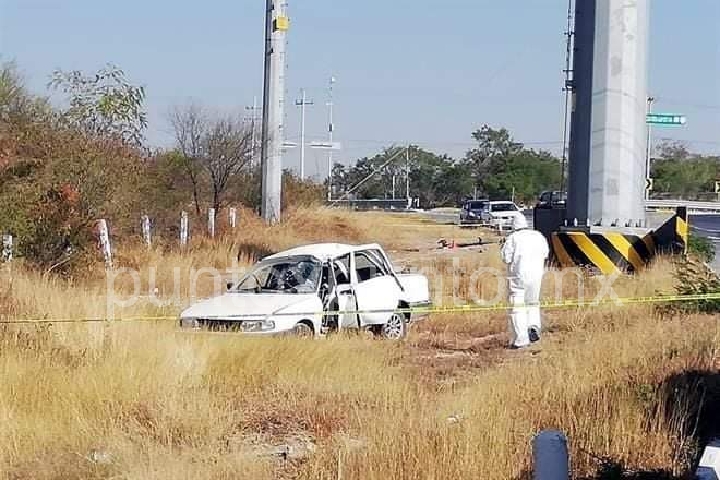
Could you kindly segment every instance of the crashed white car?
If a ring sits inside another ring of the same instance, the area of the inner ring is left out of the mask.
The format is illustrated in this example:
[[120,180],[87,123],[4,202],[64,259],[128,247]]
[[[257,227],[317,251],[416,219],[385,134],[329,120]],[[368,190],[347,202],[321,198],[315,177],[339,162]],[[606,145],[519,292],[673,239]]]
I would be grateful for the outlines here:
[[397,273],[379,244],[356,245],[323,243],[303,246],[265,257],[237,282],[228,284],[228,291],[221,296],[204,300],[192,305],[180,314],[180,327],[193,329],[231,330],[260,335],[277,334],[293,334],[303,336],[320,336],[343,329],[367,329],[384,338],[399,339],[405,337],[409,321],[425,316],[425,312],[415,313],[412,309],[421,309],[430,305],[429,281],[423,274]]

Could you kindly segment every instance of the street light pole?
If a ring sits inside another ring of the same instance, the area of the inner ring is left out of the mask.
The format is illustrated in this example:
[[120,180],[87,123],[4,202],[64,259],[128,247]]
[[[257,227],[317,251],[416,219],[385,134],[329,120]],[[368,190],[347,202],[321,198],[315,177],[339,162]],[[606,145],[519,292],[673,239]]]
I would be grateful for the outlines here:
[[305,105],[313,105],[313,100],[307,100],[304,87],[301,91],[301,99],[295,101],[296,105],[300,107],[301,111],[300,130],[300,179],[304,181],[305,167]]
[[332,173],[333,151],[332,147],[334,126],[333,123],[333,85],[336,81],[334,76],[330,76],[328,93],[329,95],[329,100],[327,104],[329,108],[328,131],[328,138],[330,146],[328,153],[328,177],[327,201],[331,203],[332,197]]
[[251,112],[250,117],[245,119],[250,120],[251,128],[251,149],[250,147],[251,160],[254,165],[257,141],[256,128],[257,114],[256,112],[260,109],[257,105],[257,96],[254,96],[252,106],[246,106],[245,109]]
[[[650,179],[651,177],[651,125],[647,123],[646,153],[646,180]],[[652,105],[655,100],[654,97],[649,96],[647,99],[647,114],[650,114],[652,111]],[[646,184],[645,193],[645,201],[649,200],[650,192]]]

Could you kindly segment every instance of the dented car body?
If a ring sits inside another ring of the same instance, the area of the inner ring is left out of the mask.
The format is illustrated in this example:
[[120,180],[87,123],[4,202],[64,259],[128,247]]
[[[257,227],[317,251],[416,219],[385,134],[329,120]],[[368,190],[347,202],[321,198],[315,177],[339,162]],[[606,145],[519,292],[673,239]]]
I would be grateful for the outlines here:
[[397,273],[379,244],[353,245],[334,243],[322,243],[302,246],[265,257],[237,282],[228,285],[228,291],[220,296],[195,303],[180,314],[180,324],[182,328],[238,331],[253,335],[291,334],[306,336],[320,336],[344,329],[366,329],[384,338],[399,339],[406,335],[408,323],[426,315],[412,310],[430,306],[428,279],[423,274]]

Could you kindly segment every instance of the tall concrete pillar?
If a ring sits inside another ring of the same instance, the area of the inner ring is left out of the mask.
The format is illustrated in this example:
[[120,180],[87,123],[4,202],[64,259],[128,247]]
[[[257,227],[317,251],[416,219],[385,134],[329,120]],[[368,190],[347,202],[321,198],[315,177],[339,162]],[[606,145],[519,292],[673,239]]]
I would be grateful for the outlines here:
[[577,220],[579,225],[585,225],[588,217],[589,163],[591,147],[591,122],[593,82],[593,74],[596,0],[576,0],[575,7],[574,23],[572,101],[568,170],[566,220],[570,226]]
[[284,141],[285,76],[286,34],[289,24],[285,0],[266,0],[266,35],[264,68],[262,141],[261,148],[262,181],[261,186],[262,197],[261,202],[261,210],[262,216],[267,223],[274,224],[280,221],[281,200],[282,148]]
[[593,225],[599,222],[603,226],[644,226],[645,220],[644,191],[645,181],[647,72],[649,21],[649,0],[596,0],[594,52],[592,87],[592,110],[589,170],[588,216]]

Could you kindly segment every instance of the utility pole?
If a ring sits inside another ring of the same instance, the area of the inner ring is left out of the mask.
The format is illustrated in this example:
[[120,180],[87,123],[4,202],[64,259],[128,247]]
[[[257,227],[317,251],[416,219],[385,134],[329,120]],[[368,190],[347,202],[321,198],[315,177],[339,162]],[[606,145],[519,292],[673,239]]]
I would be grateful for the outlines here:
[[261,154],[262,172],[262,189],[261,212],[263,219],[269,224],[274,224],[280,222],[281,177],[282,165],[282,147],[284,140],[284,92],[286,35],[289,25],[289,20],[287,16],[285,0],[266,0],[266,14],[263,101],[263,116]]
[[312,100],[307,100],[306,96],[304,87],[301,91],[301,98],[295,102],[296,106],[299,106],[301,111],[300,130],[300,176],[301,180],[304,180],[305,166],[305,106],[307,105],[311,106],[314,104]]
[[333,150],[332,146],[334,125],[333,124],[333,85],[336,81],[334,76],[331,76],[329,82],[328,94],[329,100],[327,104],[329,109],[328,122],[328,139],[330,146],[328,153],[328,180],[327,201],[331,203],[332,197],[332,172]]
[[[647,124],[646,152],[646,179],[651,179],[651,159],[651,125]],[[651,96],[647,96],[647,114],[650,114],[652,111],[652,105],[656,99]],[[645,201],[649,200],[650,195],[650,191],[647,187],[645,190]]]
[[410,147],[409,144],[406,148],[406,198],[408,202],[408,209],[411,205],[410,200],[410,184],[409,175],[410,171],[409,162],[409,151]]
[[560,192],[565,192],[566,173],[569,147],[568,144],[570,110],[569,109],[571,96],[573,91],[573,80],[571,64],[572,60],[573,40],[573,0],[568,0],[567,21],[567,25],[565,34],[566,38],[566,50],[565,67],[564,71],[565,75],[565,83],[563,89],[565,93],[564,115],[563,136],[563,145],[560,187]]
[[255,159],[255,147],[257,143],[256,130],[257,111],[259,108],[257,105],[257,96],[253,96],[253,102],[252,106],[246,106],[245,109],[251,111],[250,117],[245,117],[250,121],[251,125],[251,160],[254,165]]

